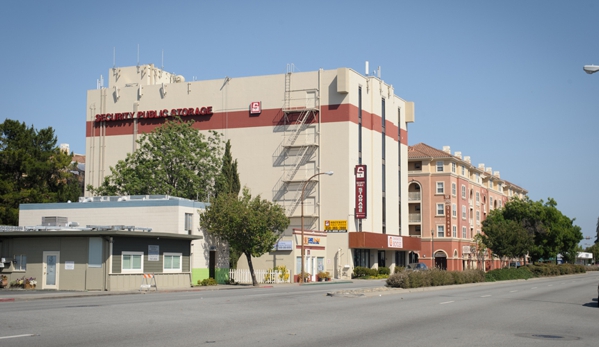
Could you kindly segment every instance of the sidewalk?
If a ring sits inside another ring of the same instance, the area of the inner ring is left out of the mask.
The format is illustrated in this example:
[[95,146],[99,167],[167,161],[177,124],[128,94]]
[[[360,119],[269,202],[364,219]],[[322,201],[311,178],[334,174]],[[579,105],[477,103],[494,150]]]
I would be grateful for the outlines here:
[[[264,284],[254,287],[251,285],[233,285],[221,284],[214,286],[199,286],[184,288],[157,290],[115,291],[68,291],[44,290],[4,289],[0,289],[0,303],[20,301],[26,301],[46,299],[75,298],[97,296],[124,295],[149,294],[169,293],[178,292],[192,292],[222,290],[235,290],[255,288],[267,288],[291,286],[296,286],[301,285],[298,283],[285,283],[281,284]],[[346,283],[354,283],[349,280],[334,280],[326,282],[313,282],[302,284],[306,286],[311,285],[326,285]]]

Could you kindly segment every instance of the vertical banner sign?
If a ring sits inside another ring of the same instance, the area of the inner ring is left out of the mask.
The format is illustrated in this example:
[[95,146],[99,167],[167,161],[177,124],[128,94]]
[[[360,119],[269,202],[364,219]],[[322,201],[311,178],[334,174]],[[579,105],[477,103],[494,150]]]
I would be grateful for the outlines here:
[[366,179],[366,165],[356,165],[355,168],[355,219],[366,219],[367,215],[367,205],[366,194],[367,190]]
[[452,234],[451,225],[451,206],[448,204],[446,204],[445,207],[446,225],[445,229],[446,237],[452,237],[451,232]]

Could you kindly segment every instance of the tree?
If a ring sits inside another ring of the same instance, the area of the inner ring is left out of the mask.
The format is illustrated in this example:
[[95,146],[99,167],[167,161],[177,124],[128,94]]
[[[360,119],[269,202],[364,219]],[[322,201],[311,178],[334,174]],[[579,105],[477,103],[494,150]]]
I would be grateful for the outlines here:
[[56,146],[57,140],[53,129],[49,127],[38,131],[32,126],[28,127],[24,122],[7,119],[0,125],[0,224],[18,225],[19,204],[28,203],[45,203],[72,200],[77,200],[80,195],[77,179],[69,170],[72,159],[72,154],[63,152]]
[[215,198],[220,194],[233,194],[238,195],[241,189],[240,181],[237,166],[237,160],[232,160],[230,139],[226,143],[223,157],[222,162],[221,172],[216,181],[215,192]]
[[[215,188],[215,197],[224,194],[233,194],[234,196],[238,196],[241,188],[238,170],[237,169],[237,161],[232,159],[230,139],[225,144],[225,149],[222,161],[222,165],[220,174],[217,178]],[[237,262],[241,255],[241,253],[233,249],[229,249],[229,264],[231,268],[236,268]]]
[[252,198],[248,188],[244,188],[241,197],[233,194],[221,194],[210,204],[202,215],[202,225],[208,233],[215,235],[220,239],[228,243],[230,250],[246,255],[254,287],[258,284],[256,279],[252,262],[252,257],[258,257],[271,250],[289,224],[289,220],[286,216],[283,208],[259,197]]
[[583,237],[579,227],[573,224],[574,220],[563,215],[557,208],[557,203],[550,197],[547,202],[539,201],[532,201],[527,197],[523,199],[514,198],[506,203],[503,209],[493,210],[483,223],[483,231],[486,235],[485,240],[486,245],[496,254],[502,254],[506,256],[524,256],[526,250],[533,260],[555,258],[557,263],[557,255],[561,254],[568,262],[574,260],[576,255],[576,245],[581,241]]
[[596,237],[595,244],[599,243],[599,216],[597,220],[596,231]]
[[144,133],[138,141],[139,147],[136,151],[128,154],[125,160],[120,160],[115,166],[110,168],[111,174],[105,178],[100,187],[95,188],[90,185],[86,188],[96,195],[170,195],[190,199],[207,201],[214,193],[214,186],[221,164],[222,142],[218,133],[210,130],[210,136],[206,137],[193,128],[193,121],[183,122],[179,117],[167,122],[148,134]]

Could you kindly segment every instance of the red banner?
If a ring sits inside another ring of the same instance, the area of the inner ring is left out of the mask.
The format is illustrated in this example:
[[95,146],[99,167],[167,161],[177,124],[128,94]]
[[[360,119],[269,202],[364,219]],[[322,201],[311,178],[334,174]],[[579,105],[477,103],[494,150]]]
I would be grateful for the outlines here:
[[365,219],[367,216],[367,203],[366,194],[367,190],[366,177],[366,165],[356,165],[355,170],[355,219]]

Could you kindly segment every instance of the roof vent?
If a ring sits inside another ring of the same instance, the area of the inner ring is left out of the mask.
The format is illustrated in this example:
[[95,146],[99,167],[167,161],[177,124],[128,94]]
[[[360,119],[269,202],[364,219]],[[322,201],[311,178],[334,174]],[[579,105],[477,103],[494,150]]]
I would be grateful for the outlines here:
[[50,216],[46,216],[48,217],[42,217],[42,226],[57,226],[64,227],[68,225],[68,218],[66,217]]

